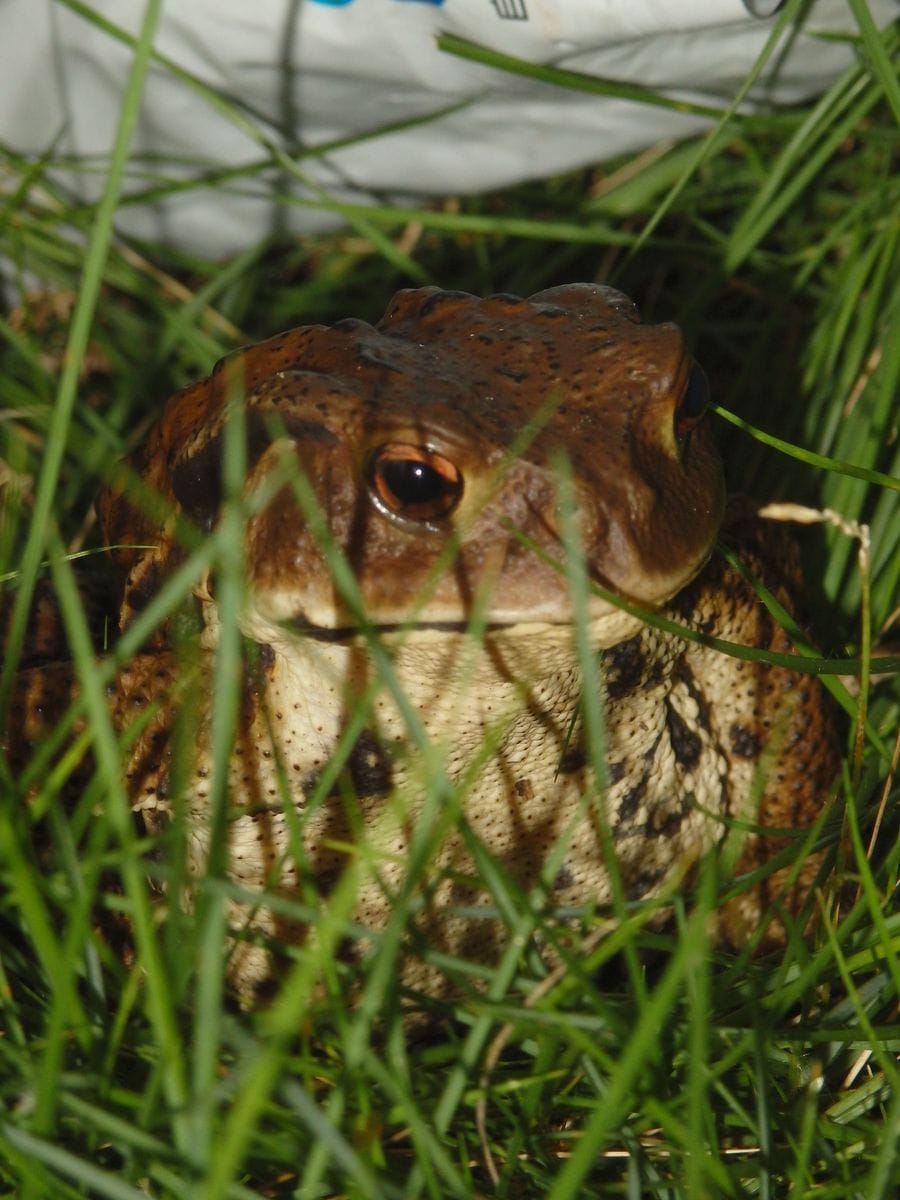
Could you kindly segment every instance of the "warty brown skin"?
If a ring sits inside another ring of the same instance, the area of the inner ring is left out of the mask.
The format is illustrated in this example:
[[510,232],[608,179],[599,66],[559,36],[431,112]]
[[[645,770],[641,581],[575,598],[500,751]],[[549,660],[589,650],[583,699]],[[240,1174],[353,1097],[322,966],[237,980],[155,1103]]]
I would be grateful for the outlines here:
[[[742,821],[768,831],[745,839],[738,872],[765,862],[818,818],[836,768],[837,742],[832,712],[814,678],[731,658],[645,625],[593,595],[587,629],[600,657],[608,746],[608,789],[600,796],[581,729],[581,671],[575,651],[568,580],[532,550],[561,561],[558,458],[571,464],[578,527],[590,580],[713,636],[782,651],[790,647],[745,582],[712,551],[725,503],[720,464],[695,396],[699,382],[674,325],[643,326],[631,301],[610,289],[571,284],[523,300],[427,290],[400,292],[375,328],[355,320],[294,330],[225,360],[211,377],[175,395],[133,465],[175,514],[209,531],[219,518],[221,445],[228,397],[243,394],[247,424],[247,498],[288,461],[298,463],[310,484],[330,535],[351,566],[366,613],[391,654],[396,676],[451,780],[463,781],[461,809],[469,828],[525,893],[543,879],[550,904],[566,909],[611,901],[600,823],[608,821],[626,894],[633,899],[658,895]],[[308,804],[359,700],[377,674],[367,643],[325,566],[323,552],[288,483],[246,524],[243,549],[247,580],[241,632],[260,650],[245,669],[241,720],[230,769],[229,875],[244,887],[296,895],[311,882],[325,905],[356,841],[370,866],[360,888],[355,918],[377,931],[387,922],[422,815],[427,772],[396,699],[383,687],[336,785],[314,810]],[[176,695],[179,660],[164,629],[115,681],[109,701],[120,729],[155,699],[164,703],[125,764],[133,804],[149,831],[164,835],[169,823],[172,729],[177,713],[195,712],[186,790],[190,856],[199,873],[207,851],[209,676],[219,631],[215,580],[202,580],[194,592],[203,621],[198,685],[188,706]],[[415,933],[429,947],[481,959],[494,958],[507,936],[502,922],[459,915],[456,908],[489,905],[456,821],[434,847]],[[118,552],[123,630],[184,556],[172,518],[160,526],[110,491],[98,505],[109,545],[153,545],[152,551]],[[813,856],[788,888],[784,869],[728,903],[718,916],[719,936],[741,942],[774,912],[799,910],[819,863]],[[7,742],[19,759],[72,690],[63,672],[36,667],[22,673]],[[754,518],[730,519],[724,535],[788,607],[798,572],[785,540]],[[405,461],[411,449],[450,481],[447,506],[417,508],[384,489],[385,448]],[[269,979],[272,957],[253,943],[236,943],[230,975],[246,998]],[[442,974],[411,953],[402,975],[408,985],[440,993]],[[284,941],[306,936],[262,906],[251,919],[254,931]],[[290,853],[285,803],[294,807],[302,830],[302,858]],[[485,602],[486,635],[467,634],[474,605]]]

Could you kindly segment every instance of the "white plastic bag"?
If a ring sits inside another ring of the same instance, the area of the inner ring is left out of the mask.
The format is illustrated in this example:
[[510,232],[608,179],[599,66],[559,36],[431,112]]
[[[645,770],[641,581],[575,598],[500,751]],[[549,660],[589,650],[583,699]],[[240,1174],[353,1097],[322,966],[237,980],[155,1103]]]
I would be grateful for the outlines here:
[[[376,196],[431,196],[481,191],[604,159],[665,138],[681,138],[710,122],[701,116],[550,86],[473,63],[437,49],[435,34],[447,33],[526,59],[644,86],[721,109],[730,101],[770,34],[779,0],[519,0],[204,0],[167,0],[156,40],[157,53],[237,104],[262,143],[161,63],[150,72],[127,188],[132,193],[267,159],[266,141],[291,155],[308,186],[284,170],[267,169],[121,209],[121,231],[183,247],[201,255],[222,255],[249,244],[277,226],[294,231],[319,228],[340,220],[327,201],[369,203]],[[55,0],[0,0],[0,139],[19,153],[76,156],[81,166],[54,177],[83,199],[94,199],[102,188],[102,164],[113,139],[131,52],[128,46]],[[820,90],[851,61],[852,48],[817,33],[856,30],[845,0],[818,0],[799,33],[787,41],[751,94],[752,103],[791,104]],[[141,0],[95,0],[93,11],[134,35],[145,8]],[[297,152],[441,112],[432,120],[357,141],[319,156]],[[870,0],[870,10],[881,25],[898,13],[897,0]],[[275,188],[297,202],[275,206]]]

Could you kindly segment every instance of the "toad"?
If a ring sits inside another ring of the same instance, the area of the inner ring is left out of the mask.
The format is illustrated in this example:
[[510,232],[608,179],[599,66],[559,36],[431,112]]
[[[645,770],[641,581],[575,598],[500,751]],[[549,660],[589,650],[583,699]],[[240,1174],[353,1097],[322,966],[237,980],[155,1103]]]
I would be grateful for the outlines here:
[[[377,938],[400,902],[414,910],[404,982],[432,992],[443,986],[430,952],[494,961],[508,936],[491,873],[549,911],[565,915],[655,897],[683,884],[703,854],[727,842],[741,847],[735,873],[756,878],[718,910],[716,935],[738,943],[765,922],[773,937],[805,899],[820,860],[760,871],[820,815],[836,766],[836,727],[821,686],[812,676],[724,654],[705,636],[785,652],[791,645],[743,577],[713,548],[720,535],[788,607],[798,573],[785,539],[752,515],[726,513],[722,470],[705,413],[706,383],[673,324],[644,325],[630,300],[609,288],[582,284],[551,288],[529,298],[476,296],[433,288],[399,292],[375,327],[354,319],[296,329],[222,360],[209,378],[175,394],[132,466],[163,503],[146,508],[111,490],[98,503],[103,531],[120,569],[118,626],[125,631],[186,557],[184,526],[216,537],[231,498],[241,517],[239,625],[245,651],[234,742],[227,760],[226,875],[256,902],[235,900],[231,978],[246,997],[268,980],[272,961],[266,945],[305,936],[289,903],[325,906],[351,863],[358,874],[353,919]],[[142,728],[125,753],[125,776],[135,812],[161,843],[176,811],[186,823],[190,866],[206,870],[215,780],[212,683],[225,582],[208,571],[194,580],[200,685],[187,703],[176,689],[183,638],[164,627],[117,677],[109,700],[119,729],[143,715]],[[17,701],[22,741],[34,738],[39,665],[23,673]],[[228,487],[227,422],[238,409],[242,482]],[[643,619],[637,609],[660,614],[703,636],[696,641]],[[601,711],[605,730],[602,754],[587,733],[586,714]]]

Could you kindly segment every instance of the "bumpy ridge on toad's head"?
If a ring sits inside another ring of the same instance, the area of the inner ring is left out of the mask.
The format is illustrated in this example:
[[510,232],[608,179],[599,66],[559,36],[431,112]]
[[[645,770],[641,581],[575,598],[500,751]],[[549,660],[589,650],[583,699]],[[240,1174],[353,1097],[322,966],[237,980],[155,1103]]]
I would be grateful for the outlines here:
[[[400,622],[444,555],[448,537],[458,538],[458,554],[431,590],[420,615],[429,623],[464,620],[480,587],[491,579],[490,618],[502,622],[567,619],[569,603],[565,579],[526,550],[510,526],[557,559],[559,552],[556,458],[563,454],[572,466],[581,535],[591,575],[624,594],[650,604],[662,603],[694,575],[707,556],[720,519],[723,497],[720,468],[679,331],[672,325],[644,325],[630,300],[608,288],[579,284],[549,289],[526,300],[504,295],[481,298],[432,288],[399,292],[376,327],[356,320],[298,328],[225,359],[209,378],[175,395],[136,463],[152,486],[201,526],[212,527],[219,505],[220,444],[228,396],[244,391],[249,431],[247,488],[261,484],[289,445],[316,496],[332,538],[351,562],[366,607],[378,623]],[[288,485],[246,527],[245,551],[254,599],[274,617],[333,627],[346,621],[315,537],[299,516],[294,490]],[[159,570],[179,552],[168,534],[122,514],[122,505],[106,501],[102,512],[110,541],[159,542],[133,577]]]

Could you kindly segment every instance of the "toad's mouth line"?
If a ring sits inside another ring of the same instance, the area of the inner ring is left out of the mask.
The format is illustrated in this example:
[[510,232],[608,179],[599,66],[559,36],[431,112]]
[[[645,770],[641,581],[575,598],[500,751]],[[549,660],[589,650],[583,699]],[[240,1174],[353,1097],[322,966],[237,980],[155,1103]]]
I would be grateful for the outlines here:
[[[293,637],[326,644],[357,642],[372,636],[395,638],[457,638],[469,636],[473,639],[540,637],[547,634],[555,639],[570,634],[578,624],[578,616],[571,605],[556,603],[538,603],[530,605],[504,605],[491,612],[461,612],[405,613],[395,611],[357,615],[346,610],[322,614],[324,621],[316,610],[298,606],[294,611],[264,617]],[[620,641],[631,634],[626,626],[643,621],[659,605],[626,599],[604,590],[605,594],[591,595],[585,616],[592,637]]]
[[424,632],[453,635],[465,635],[470,633],[476,637],[502,632],[509,632],[520,626],[533,629],[537,626],[545,626],[549,628],[561,628],[574,624],[571,620],[552,621],[539,619],[489,622],[479,625],[475,630],[470,621],[445,621],[371,622],[366,625],[346,625],[333,628],[314,624],[302,618],[284,621],[284,627],[296,635],[323,642],[339,642],[364,637],[369,630],[379,635]]

